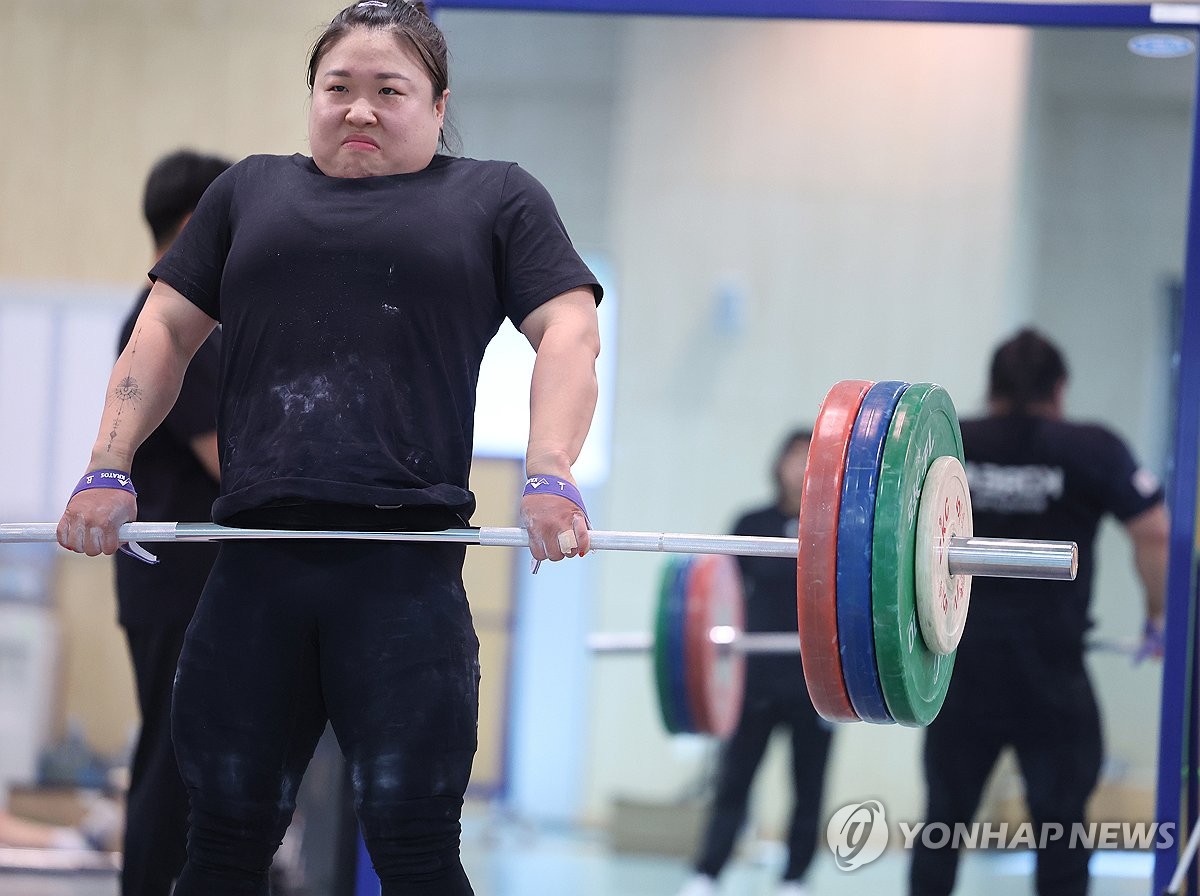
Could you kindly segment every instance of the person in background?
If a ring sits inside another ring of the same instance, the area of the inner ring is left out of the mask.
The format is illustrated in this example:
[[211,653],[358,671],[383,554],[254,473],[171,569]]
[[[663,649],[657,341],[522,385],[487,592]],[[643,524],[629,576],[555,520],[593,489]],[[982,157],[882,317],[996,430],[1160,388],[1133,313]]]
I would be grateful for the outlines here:
[[[316,39],[308,61],[310,156],[253,155],[224,172],[209,188],[180,237],[150,273],[155,284],[110,379],[101,424],[87,470],[59,521],[61,545],[94,556],[118,551],[121,525],[137,517],[136,493],[128,474],[136,452],[172,406],[187,363],[219,321],[222,328],[218,410],[221,486],[212,519],[226,525],[302,531],[439,529],[465,526],[476,505],[469,481],[477,380],[485,348],[507,318],[535,350],[521,517],[534,563],[584,555],[590,547],[586,513],[571,471],[586,438],[596,404],[601,286],[574,249],[547,190],[516,164],[439,154],[449,93],[447,42],[420,1],[362,0],[343,8]],[[328,720],[351,770],[358,820],[384,896],[466,896],[473,892],[460,858],[461,812],[477,742],[479,646],[462,580],[464,544],[424,541],[313,538],[224,541],[185,639],[175,683],[172,724],[176,753],[190,799],[188,854],[173,896],[267,896],[269,868],[295,807],[296,790]]]
[[[805,689],[800,654],[790,655],[749,654],[746,659],[745,694],[740,722],[721,751],[711,812],[692,876],[679,892],[679,896],[708,896],[717,892],[717,878],[728,860],[744,824],[751,785],[773,731],[781,726],[791,735],[793,810],[787,838],[788,858],[777,896],[803,896],[807,891],[802,883],[817,846],[825,771],[831,743],[831,727],[818,716]],[[752,632],[795,632],[797,628],[797,568],[794,560],[756,557],[738,557],[746,601],[746,630]],[[735,524],[734,535],[796,538],[811,430],[795,430],[784,439],[773,467],[776,495],[772,504],[746,512]]]
[[[1143,653],[1161,653],[1169,524],[1158,478],[1139,466],[1122,440],[1102,425],[1069,421],[1065,416],[1066,362],[1057,347],[1037,331],[1025,328],[997,347],[991,361],[987,416],[960,424],[977,536],[1075,541],[1079,549],[1078,577],[1071,582],[976,577],[973,581],[969,623],[958,648],[953,678],[942,711],[925,732],[923,764],[927,791],[926,823],[967,824],[972,821],[986,782],[1003,747],[1014,748],[1038,842],[1036,880],[1038,896],[1078,896],[1087,892],[1090,851],[1063,838],[1042,837],[1043,825],[1084,823],[1086,804],[1098,781],[1102,755],[1100,715],[1083,658],[1096,560],[1095,541],[1099,521],[1109,513],[1121,523],[1132,544],[1134,565],[1142,585],[1145,616]],[[933,849],[918,837],[910,866],[911,896],[945,896],[953,890],[959,856],[955,847]]]
[[[184,637],[217,554],[215,544],[162,544],[155,549],[160,562],[152,566],[121,552],[116,558],[116,590],[119,622],[125,632],[133,667],[141,724],[130,771],[121,877],[121,896],[168,896],[185,862],[188,809],[187,792],[179,772],[171,736],[172,689]],[[144,521],[208,521],[220,488],[216,432],[220,331],[214,329],[196,352],[183,377],[179,394],[162,423],[147,436],[134,460],[131,475],[139,485],[138,518]],[[227,159],[183,149],[158,159],[145,180],[142,208],[154,242],[154,264],[160,260],[182,230],[209,185],[233,163]],[[151,290],[148,283],[127,315],[121,331],[118,353],[126,349]]]

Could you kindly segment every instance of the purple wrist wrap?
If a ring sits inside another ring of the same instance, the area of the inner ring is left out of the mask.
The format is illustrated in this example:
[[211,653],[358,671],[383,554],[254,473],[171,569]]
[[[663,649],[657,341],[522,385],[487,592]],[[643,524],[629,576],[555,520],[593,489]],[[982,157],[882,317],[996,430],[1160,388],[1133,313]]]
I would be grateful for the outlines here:
[[[110,469],[102,469],[89,472],[83,476],[72,493],[72,498],[82,491],[97,488],[110,488],[123,490],[136,497],[137,493],[129,474],[123,471]],[[119,550],[144,562],[153,565],[159,562],[155,556],[146,551],[134,542],[120,545]]]
[[137,493],[129,474],[123,471],[107,469],[102,469],[86,473],[81,479],[72,493],[71,498],[82,491],[95,488],[111,488],[120,489],[128,492],[136,497]]
[[522,496],[547,494],[559,496],[565,498],[573,503],[583,512],[585,519],[587,518],[587,511],[580,493],[574,484],[557,476],[547,475],[536,475],[528,478],[523,489]]

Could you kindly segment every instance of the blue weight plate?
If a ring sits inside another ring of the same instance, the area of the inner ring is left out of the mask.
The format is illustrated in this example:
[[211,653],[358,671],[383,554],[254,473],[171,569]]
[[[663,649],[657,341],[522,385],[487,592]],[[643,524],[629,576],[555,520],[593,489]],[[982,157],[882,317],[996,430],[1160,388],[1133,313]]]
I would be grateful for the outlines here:
[[864,721],[883,724],[894,723],[885,701],[877,670],[873,623],[871,582],[873,525],[878,479],[884,444],[895,407],[909,384],[895,380],[875,383],[866,395],[856,418],[848,449],[839,515],[837,545],[837,612],[839,643],[844,678],[851,704]]
[[677,566],[668,597],[668,609],[665,628],[666,644],[665,656],[667,665],[670,698],[672,703],[672,711],[678,725],[677,733],[695,733],[697,728],[687,696],[685,637],[688,580],[694,565],[690,557]]

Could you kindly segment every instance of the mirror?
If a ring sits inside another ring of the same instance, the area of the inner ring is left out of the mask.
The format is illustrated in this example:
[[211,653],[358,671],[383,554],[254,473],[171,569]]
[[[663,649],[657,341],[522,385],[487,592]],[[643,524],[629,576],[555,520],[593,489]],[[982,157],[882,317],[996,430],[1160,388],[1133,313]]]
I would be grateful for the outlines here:
[[[1161,477],[1168,474],[1191,141],[1195,56],[1149,58],[1131,51],[1135,32],[930,24],[754,21],[447,11],[441,17],[457,62],[452,105],[467,154],[515,159],[547,183],[576,242],[608,259],[621,299],[611,470],[606,487],[606,528],[722,532],[744,508],[769,496],[767,470],[779,436],[794,423],[811,422],[827,387],[843,378],[929,380],[946,385],[963,417],[981,413],[991,350],[1021,325],[1033,324],[1061,345],[1072,373],[1066,406],[1072,418],[1103,422],[1125,438],[1143,464]],[[656,794],[666,801],[695,783],[707,751],[660,735],[645,667],[598,665],[593,676],[592,779],[585,787],[584,814],[602,816],[614,794]],[[1106,761],[1098,811],[1133,820],[1153,811],[1159,667],[1098,651],[1088,658],[1105,722]],[[838,731],[826,799],[827,811],[865,797],[883,798],[896,819],[919,820],[923,811],[918,732],[852,725]],[[1128,641],[1139,632],[1143,608],[1126,538],[1111,522],[1102,529],[1093,611],[1099,636]],[[660,566],[646,557],[604,556],[593,628],[628,629],[646,625]],[[760,813],[778,833],[786,819],[788,778],[776,765],[756,791]],[[984,810],[1000,819],[1020,810],[1016,768],[1006,762],[992,783]]]

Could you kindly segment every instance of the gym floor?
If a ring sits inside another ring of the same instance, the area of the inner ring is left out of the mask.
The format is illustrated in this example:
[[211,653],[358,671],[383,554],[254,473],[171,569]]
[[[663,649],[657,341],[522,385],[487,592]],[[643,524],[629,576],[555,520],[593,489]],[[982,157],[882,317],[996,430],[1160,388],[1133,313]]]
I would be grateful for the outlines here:
[[[476,829],[468,825],[464,831],[463,857],[478,896],[529,896],[533,894],[563,894],[567,896],[673,896],[689,871],[681,859],[614,854],[600,838],[585,834],[505,829],[492,825]],[[809,880],[814,896],[841,896],[866,892],[903,893],[908,857],[897,850],[850,874],[839,872],[830,857],[819,852]],[[1026,852],[1004,853],[973,853],[963,860],[957,892],[979,896],[1031,892],[1032,855]],[[0,896],[116,896],[118,890],[115,876],[97,873],[68,875],[0,873]],[[1150,854],[1134,852],[1107,852],[1094,856],[1091,896],[1148,896],[1152,866]],[[722,896],[771,896],[783,856],[776,844],[752,844],[723,875]]]

